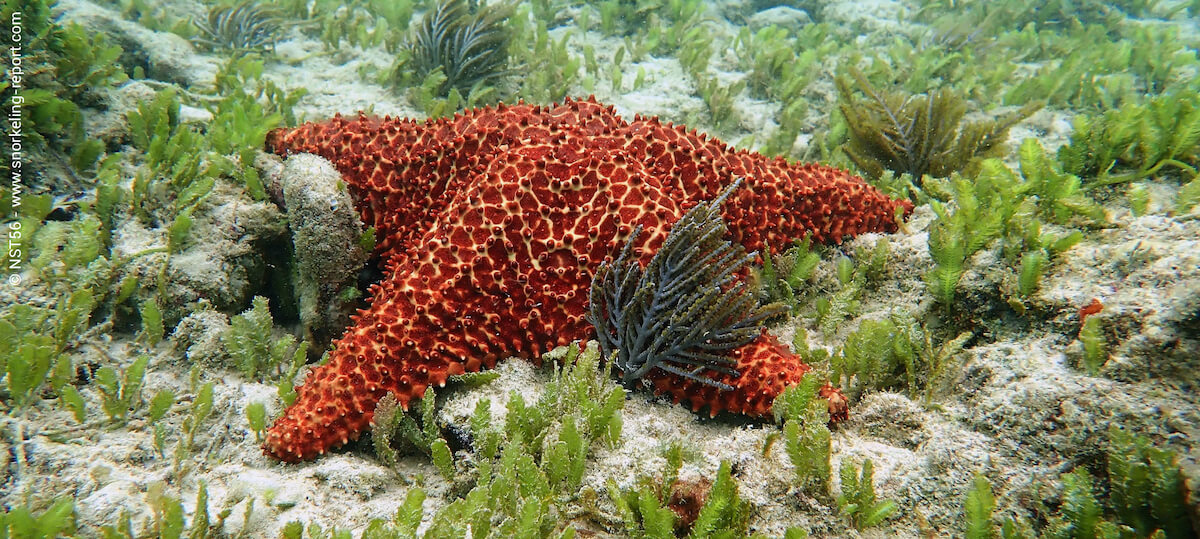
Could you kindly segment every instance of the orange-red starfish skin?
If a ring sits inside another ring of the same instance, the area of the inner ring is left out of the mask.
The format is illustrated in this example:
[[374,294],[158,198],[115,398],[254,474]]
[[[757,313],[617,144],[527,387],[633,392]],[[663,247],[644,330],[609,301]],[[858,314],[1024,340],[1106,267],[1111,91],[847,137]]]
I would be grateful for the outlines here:
[[[497,360],[515,355],[537,361],[543,352],[593,334],[585,317],[589,285],[599,264],[619,248],[636,225],[645,227],[636,240],[644,263],[662,243],[672,223],[698,201],[710,199],[738,177],[746,180],[722,206],[731,237],[750,250],[783,247],[808,233],[818,241],[833,241],[870,231],[895,231],[897,214],[911,210],[909,202],[890,199],[848,172],[816,165],[797,165],[732,148],[714,139],[645,116],[626,121],[592,99],[544,107],[522,104],[473,110],[448,119],[423,121],[360,116],[272,131],[267,148],[279,154],[306,152],[326,157],[342,172],[366,224],[376,228],[377,252],[385,258],[385,278],[371,289],[371,303],[330,352],[327,363],[313,369],[298,390],[297,400],[269,430],[264,448],[273,457],[290,462],[308,459],[355,438],[370,425],[377,401],[391,391],[403,406],[453,375],[493,367]],[[721,376],[736,389],[725,391],[657,371],[646,378],[655,391],[699,407],[763,416],[784,386],[797,383],[808,367],[765,331],[762,337],[734,352],[741,377]]]

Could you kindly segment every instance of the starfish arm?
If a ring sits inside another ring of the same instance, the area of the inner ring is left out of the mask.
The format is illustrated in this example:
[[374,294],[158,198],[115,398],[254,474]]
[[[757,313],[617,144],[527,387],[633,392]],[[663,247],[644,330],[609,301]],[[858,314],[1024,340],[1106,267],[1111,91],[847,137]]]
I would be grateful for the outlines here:
[[722,374],[709,375],[716,384],[731,386],[732,390],[722,391],[712,385],[653,370],[647,378],[655,393],[670,396],[675,403],[684,402],[697,412],[706,407],[711,415],[726,411],[757,417],[769,416],[772,402],[788,386],[797,384],[811,368],[772,335],[763,330],[758,338],[733,352],[730,356],[737,362],[733,369],[740,375]]

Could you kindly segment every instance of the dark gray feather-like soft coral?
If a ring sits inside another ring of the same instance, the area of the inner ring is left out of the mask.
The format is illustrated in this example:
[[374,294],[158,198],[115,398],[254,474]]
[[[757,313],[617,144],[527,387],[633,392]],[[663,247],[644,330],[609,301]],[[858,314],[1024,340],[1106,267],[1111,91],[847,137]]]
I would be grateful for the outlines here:
[[216,6],[210,9],[206,20],[194,20],[193,24],[198,28],[198,34],[194,39],[195,43],[210,50],[226,49],[236,51],[265,51],[273,49],[283,27],[280,15],[274,8],[257,5],[248,1],[244,1],[233,5]]
[[511,34],[503,22],[513,12],[510,4],[499,4],[480,7],[473,15],[464,0],[444,0],[431,12],[426,15],[409,40],[408,49],[411,55],[410,65],[418,81],[440,68],[446,78],[436,93],[444,97],[454,88],[465,97],[476,84],[487,84],[505,73],[508,60],[508,44]]
[[725,390],[733,388],[704,374],[714,372],[738,376],[734,360],[726,356],[727,352],[753,341],[760,333],[764,320],[786,311],[786,307],[778,302],[760,307],[740,275],[757,253],[746,253],[743,247],[725,239],[727,228],[720,214],[721,203],[741,184],[738,179],[713,200],[700,203],[677,221],[662,246],[645,268],[641,267],[633,247],[641,228],[636,228],[615,260],[602,264],[595,275],[590,293],[589,320],[596,329],[602,352],[607,356],[616,351],[615,365],[621,370],[623,383],[630,388],[652,370],[658,369]]

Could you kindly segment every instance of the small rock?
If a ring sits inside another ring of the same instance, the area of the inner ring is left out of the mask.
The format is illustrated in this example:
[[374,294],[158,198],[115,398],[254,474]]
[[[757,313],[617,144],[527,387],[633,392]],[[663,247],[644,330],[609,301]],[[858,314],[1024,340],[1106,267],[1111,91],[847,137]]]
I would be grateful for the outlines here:
[[199,363],[207,365],[220,365],[226,363],[229,357],[221,340],[222,335],[230,328],[229,317],[222,313],[211,310],[201,310],[192,313],[183,318],[176,327],[171,338],[177,347],[183,348],[189,362],[193,364]]
[[194,223],[183,251],[171,257],[167,272],[167,304],[163,306],[164,320],[170,324],[189,314],[203,301],[209,302],[214,309],[227,313],[235,313],[244,310],[254,295],[262,293],[269,268],[266,252],[277,245],[285,230],[283,217],[273,204],[251,200],[240,187],[223,182],[219,182],[194,218]]
[[99,528],[114,523],[114,518],[125,513],[129,515],[136,536],[143,536],[139,531],[145,531],[152,521],[150,508],[138,486],[133,481],[121,480],[109,483],[75,504],[76,512],[79,523]]
[[378,465],[366,463],[362,459],[341,455],[330,455],[323,461],[318,463],[314,470],[314,477],[321,480],[330,487],[344,492],[356,495],[364,501],[370,499],[374,493],[384,490],[392,481],[394,474],[390,469]]
[[207,110],[185,105],[180,105],[178,120],[182,124],[198,124],[205,125],[213,120],[213,114]]
[[774,25],[785,28],[793,32],[797,32],[804,27],[812,23],[812,19],[806,11],[788,6],[777,6],[756,13],[747,19],[747,25],[755,30]]

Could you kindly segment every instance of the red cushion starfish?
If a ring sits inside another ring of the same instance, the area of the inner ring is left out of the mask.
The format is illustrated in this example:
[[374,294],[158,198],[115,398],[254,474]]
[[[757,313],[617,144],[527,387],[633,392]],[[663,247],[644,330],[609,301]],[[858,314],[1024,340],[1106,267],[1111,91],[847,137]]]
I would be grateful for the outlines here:
[[[645,227],[636,240],[644,263],[661,244],[671,224],[698,201],[711,199],[736,178],[745,178],[744,186],[726,201],[722,210],[732,238],[751,250],[783,247],[808,233],[818,241],[833,241],[870,231],[895,231],[898,212],[911,210],[909,202],[893,200],[845,171],[814,165],[798,165],[731,148],[722,143],[651,118],[622,119],[592,99],[545,107],[520,104],[475,110],[447,119],[420,122],[363,116],[272,131],[267,147],[280,154],[307,152],[327,157],[344,175],[366,224],[375,227],[387,277],[372,288],[372,302],[329,353],[328,363],[311,370],[294,403],[268,431],[265,450],[277,459],[291,462],[307,459],[355,438],[371,424],[376,402],[391,391],[403,406],[453,375],[493,367],[497,360],[514,355],[537,360],[544,351],[587,337],[594,331],[586,321],[588,289],[599,262],[616,252],[636,225]],[[734,387],[732,392],[660,372],[645,377],[656,391],[699,407],[763,416],[784,387],[797,383],[809,367],[765,331],[762,337],[733,352],[740,376],[721,379]]]

